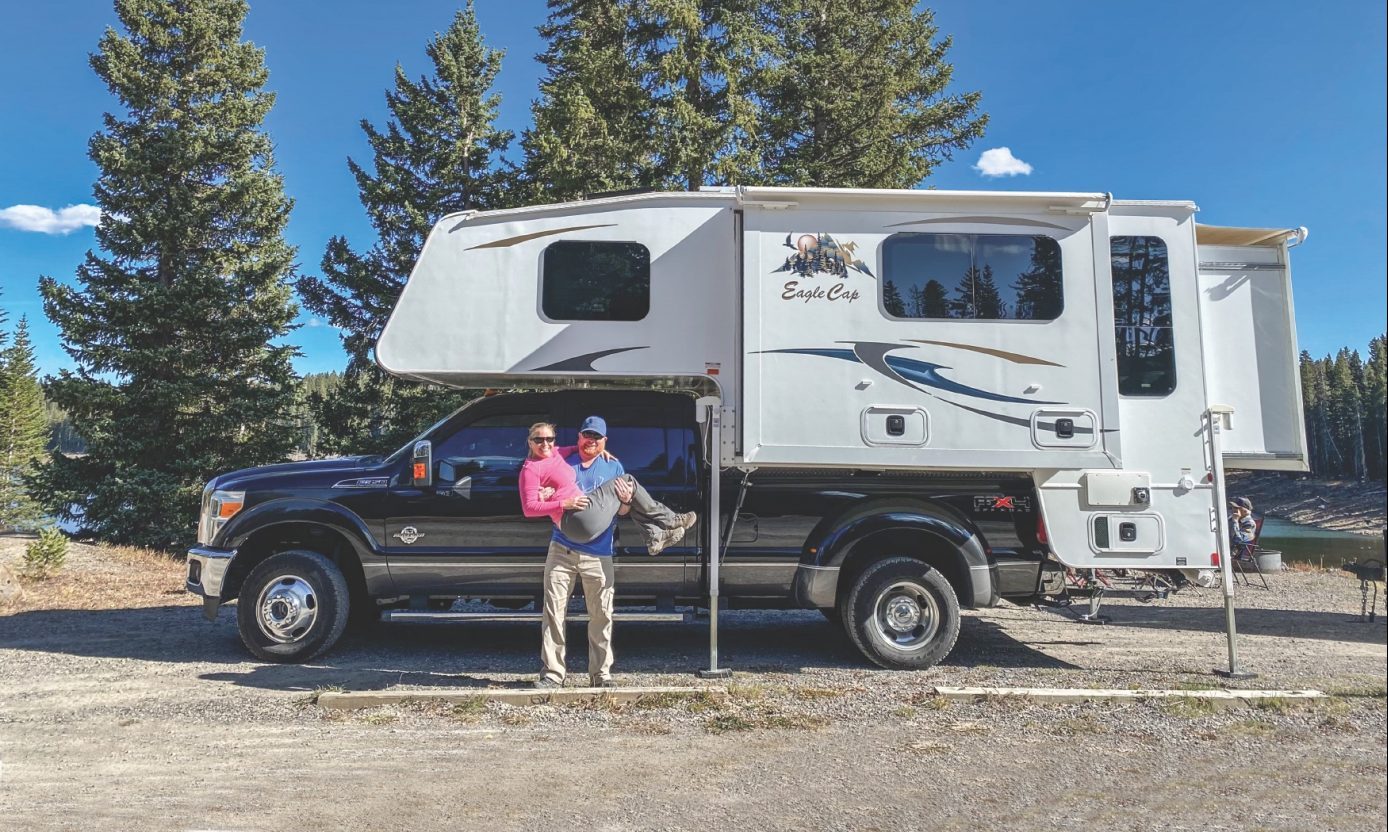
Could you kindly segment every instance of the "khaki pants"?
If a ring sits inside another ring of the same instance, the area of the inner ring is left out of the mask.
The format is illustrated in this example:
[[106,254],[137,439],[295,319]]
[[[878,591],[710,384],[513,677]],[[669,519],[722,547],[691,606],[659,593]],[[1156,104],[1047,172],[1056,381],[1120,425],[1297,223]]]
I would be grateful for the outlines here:
[[543,677],[562,684],[566,671],[565,663],[566,643],[565,621],[568,602],[576,580],[581,580],[589,619],[588,630],[589,653],[588,670],[591,677],[598,679],[609,679],[614,656],[611,647],[613,602],[615,587],[615,569],[612,557],[600,557],[574,551],[551,540],[543,575],[544,597],[541,661]]

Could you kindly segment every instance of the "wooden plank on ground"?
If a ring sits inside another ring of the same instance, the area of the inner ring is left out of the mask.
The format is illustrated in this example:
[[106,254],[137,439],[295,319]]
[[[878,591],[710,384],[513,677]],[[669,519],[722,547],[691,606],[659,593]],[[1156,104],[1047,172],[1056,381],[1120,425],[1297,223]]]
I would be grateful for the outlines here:
[[337,710],[349,710],[413,702],[440,702],[456,704],[480,700],[500,702],[511,705],[564,704],[604,699],[618,703],[632,702],[644,698],[674,699],[700,697],[711,697],[721,701],[727,697],[726,687],[634,687],[602,688],[580,687],[553,689],[516,688],[506,689],[498,688],[438,690],[340,691],[326,691],[318,695],[316,701],[321,707]]
[[1246,704],[1259,700],[1311,700],[1327,697],[1323,692],[1315,690],[1254,690],[1232,689],[1189,690],[1173,689],[1086,689],[995,687],[936,687],[936,694],[947,699],[971,701],[993,697],[1013,697],[1058,704],[1097,701],[1135,701],[1139,700],[1181,698],[1206,700],[1219,705]]

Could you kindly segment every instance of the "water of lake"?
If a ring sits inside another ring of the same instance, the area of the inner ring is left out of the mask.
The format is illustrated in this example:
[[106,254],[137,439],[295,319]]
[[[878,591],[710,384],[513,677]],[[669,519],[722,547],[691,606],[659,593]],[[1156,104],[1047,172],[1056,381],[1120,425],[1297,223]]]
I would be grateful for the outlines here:
[[1261,547],[1283,551],[1283,562],[1301,562],[1334,568],[1348,561],[1362,561],[1369,558],[1385,559],[1385,544],[1383,535],[1363,535],[1323,530],[1308,526],[1298,525],[1282,519],[1269,517],[1265,519],[1259,543]]

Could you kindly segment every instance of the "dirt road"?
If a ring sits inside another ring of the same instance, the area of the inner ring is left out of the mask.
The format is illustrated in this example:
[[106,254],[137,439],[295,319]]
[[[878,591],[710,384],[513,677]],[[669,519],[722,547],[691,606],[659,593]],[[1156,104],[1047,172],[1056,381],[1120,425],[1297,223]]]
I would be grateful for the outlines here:
[[[724,617],[722,655],[737,673],[727,705],[654,703],[620,707],[400,706],[345,713],[318,708],[313,693],[326,688],[431,690],[519,685],[533,674],[539,637],[534,625],[487,624],[439,628],[388,626],[348,640],[312,667],[252,663],[236,638],[230,609],[208,624],[190,599],[173,593],[145,608],[26,609],[0,618],[0,829],[416,829],[456,825],[489,830],[575,826],[597,829],[1046,829],[1076,823],[1108,829],[1385,829],[1385,626],[1350,622],[1360,603],[1355,582],[1335,573],[1275,576],[1273,589],[1240,592],[1241,649],[1259,687],[1316,687],[1337,694],[1321,705],[1208,710],[1182,704],[1044,706],[1008,701],[950,704],[931,694],[935,685],[1203,687],[1221,684],[1209,671],[1226,661],[1218,592],[1186,592],[1148,604],[1116,599],[1108,627],[1082,626],[1056,610],[1010,607],[968,615],[958,648],[942,666],[915,674],[869,669],[819,614],[733,612]],[[689,671],[706,663],[706,629],[700,624],[629,624],[618,627],[618,672],[630,684],[696,684]]]

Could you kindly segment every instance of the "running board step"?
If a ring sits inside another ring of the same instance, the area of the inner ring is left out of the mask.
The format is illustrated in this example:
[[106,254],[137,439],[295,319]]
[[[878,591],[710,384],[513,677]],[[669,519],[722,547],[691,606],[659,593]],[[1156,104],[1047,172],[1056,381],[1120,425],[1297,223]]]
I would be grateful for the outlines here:
[[[387,610],[382,613],[381,620],[388,622],[429,623],[507,621],[526,621],[541,622],[544,616],[542,612],[520,611],[454,612],[440,611]],[[675,612],[642,612],[630,613],[616,612],[613,616],[614,622],[679,622],[686,623],[693,620],[691,613]],[[566,621],[586,622],[590,617],[585,613],[568,613]]]

